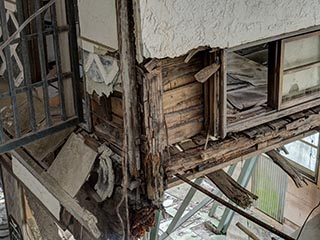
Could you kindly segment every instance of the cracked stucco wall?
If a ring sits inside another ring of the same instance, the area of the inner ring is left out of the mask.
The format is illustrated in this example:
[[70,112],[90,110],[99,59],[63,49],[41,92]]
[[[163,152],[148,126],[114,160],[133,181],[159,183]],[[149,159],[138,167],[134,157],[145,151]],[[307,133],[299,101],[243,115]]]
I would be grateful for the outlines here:
[[305,28],[320,25],[320,0],[173,0],[139,0],[140,9],[141,39],[143,46],[143,55],[146,57],[154,57],[158,58],[178,56],[184,54],[189,50],[201,46],[206,46],[226,48],[240,45],[246,43],[286,33],[293,32]]

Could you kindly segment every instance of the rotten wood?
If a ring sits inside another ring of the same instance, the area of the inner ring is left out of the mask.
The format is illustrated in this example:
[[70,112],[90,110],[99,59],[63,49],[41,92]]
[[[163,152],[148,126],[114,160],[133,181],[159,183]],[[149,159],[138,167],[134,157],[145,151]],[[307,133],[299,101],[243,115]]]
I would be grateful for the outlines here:
[[[176,173],[184,173],[192,170],[196,168],[201,173],[197,174],[191,174],[194,175],[201,176],[206,169],[220,169],[228,163],[235,162],[253,156],[257,154],[266,152],[283,145],[312,134],[316,132],[320,123],[320,117],[316,111],[313,117],[309,116],[310,121],[309,123],[291,130],[287,130],[285,127],[283,119],[280,119],[281,122],[280,127],[268,128],[268,134],[260,134],[258,130],[259,137],[251,136],[240,134],[235,135],[210,143],[207,150],[203,150],[203,145],[205,141],[197,141],[200,145],[196,148],[190,149],[180,153],[171,156],[170,161],[164,163],[166,173],[169,178]],[[275,121],[272,125],[276,126]],[[201,137],[205,140],[205,136]]]
[[265,153],[273,160],[274,164],[275,163],[289,175],[294,182],[297,187],[300,188],[304,186],[304,185],[308,185],[306,180],[304,176],[296,169],[290,163],[288,159],[283,156],[278,152],[276,150],[272,150]]
[[224,194],[226,196],[232,201],[238,205],[243,208],[246,208],[250,206],[253,202],[253,201],[258,199],[258,196],[257,196],[246,189],[239,184],[229,175],[223,170],[222,169],[217,171],[216,171],[206,175]]
[[134,33],[133,2],[122,0],[117,2],[117,13],[118,35],[120,62],[120,76],[122,84],[122,100],[124,117],[123,115],[124,135],[124,146],[126,150],[124,155],[125,159],[129,166],[129,172],[134,177],[138,177],[141,163],[140,154],[140,134],[141,128],[140,121],[138,93],[138,85],[136,67],[136,54]]
[[159,69],[147,74],[143,79],[144,124],[146,141],[145,142],[145,147],[144,166],[148,197],[156,206],[160,206],[163,193],[163,169],[162,167],[164,155],[164,150],[167,143],[165,140],[166,138],[165,125],[163,109],[163,85],[161,79],[161,71]]

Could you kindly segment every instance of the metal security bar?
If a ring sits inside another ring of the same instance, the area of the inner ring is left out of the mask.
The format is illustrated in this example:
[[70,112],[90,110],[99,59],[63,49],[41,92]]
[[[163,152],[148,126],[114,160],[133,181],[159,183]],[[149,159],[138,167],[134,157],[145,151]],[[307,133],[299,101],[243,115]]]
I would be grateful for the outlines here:
[[8,151],[78,123],[82,120],[82,99],[80,95],[80,83],[75,14],[75,0],[18,0],[14,3],[4,0],[0,0],[0,153]]

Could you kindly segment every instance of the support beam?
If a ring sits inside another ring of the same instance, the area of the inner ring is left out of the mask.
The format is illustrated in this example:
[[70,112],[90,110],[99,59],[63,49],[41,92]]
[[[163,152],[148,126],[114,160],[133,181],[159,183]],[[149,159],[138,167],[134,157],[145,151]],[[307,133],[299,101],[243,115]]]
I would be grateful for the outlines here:
[[125,156],[124,165],[127,161],[129,168],[130,174],[135,177],[139,176],[140,164],[140,151],[139,147],[140,143],[140,129],[141,129],[139,116],[138,99],[138,85],[136,71],[135,47],[134,34],[133,5],[132,0],[122,0],[116,1],[117,5],[118,40],[119,44],[120,64],[120,76],[122,84],[122,94],[123,110],[124,114],[123,118],[124,130],[124,142]]
[[242,210],[226,201],[200,186],[181,175],[176,173],[176,177],[187,183],[196,189],[203,193],[222,204],[241,215],[242,216],[262,227],[271,232],[285,239],[290,240],[295,240],[295,239],[288,235],[278,230],[274,227],[269,225],[257,218]]

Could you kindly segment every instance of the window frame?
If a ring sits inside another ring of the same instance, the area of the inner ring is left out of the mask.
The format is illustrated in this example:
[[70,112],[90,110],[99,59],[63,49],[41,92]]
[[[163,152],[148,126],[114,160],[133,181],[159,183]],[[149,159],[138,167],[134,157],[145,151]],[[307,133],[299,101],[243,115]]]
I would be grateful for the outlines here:
[[284,154],[283,156],[287,158],[294,167],[310,181],[313,183],[318,184],[319,182],[319,175],[320,157],[320,133],[317,134],[319,134],[318,139],[318,146],[310,143],[302,139],[296,140],[301,142],[316,149],[317,151],[317,157],[315,166],[314,175],[312,173],[313,171],[305,167],[286,156]]
[[280,54],[279,69],[278,86],[277,88],[278,92],[277,96],[278,100],[277,102],[278,104],[277,109],[280,110],[294,106],[303,103],[319,98],[319,92],[314,93],[310,94],[306,94],[305,96],[300,96],[294,99],[283,102],[283,92],[282,94],[283,86],[283,80],[285,73],[285,71],[290,72],[298,72],[302,70],[308,69],[316,66],[320,66],[320,60],[316,62],[302,65],[286,70],[284,70],[284,60],[285,44],[290,42],[297,41],[302,39],[306,39],[313,36],[319,36],[320,38],[320,31],[317,31],[309,33],[292,37],[279,40],[280,42]]
[[[212,114],[208,117],[214,119],[207,122],[213,122],[216,124],[216,128],[220,130],[219,132],[212,135],[224,138],[229,132],[239,132],[283,117],[300,112],[301,109],[306,110],[320,105],[320,96],[314,96],[320,94],[313,94],[309,96],[298,97],[297,99],[291,100],[286,103],[282,103],[282,96],[281,89],[283,78],[281,72],[282,63],[283,47],[284,42],[292,41],[309,37],[313,35],[320,35],[320,28],[316,28],[308,31],[305,31],[294,34],[289,34],[285,36],[279,36],[273,39],[268,39],[264,41],[260,41],[255,44],[253,43],[247,44],[233,48],[220,50],[223,52],[223,61],[221,61],[221,66],[223,70],[223,74],[220,75],[219,79],[221,88],[217,91],[217,89],[214,94],[218,94],[220,101],[218,109],[220,109],[220,114],[214,115]],[[238,122],[230,123],[227,122],[227,75],[228,64],[226,57],[226,53],[235,51],[261,44],[264,43],[269,43],[268,64],[268,86],[267,103],[269,110],[263,113],[258,114],[255,116],[240,120]],[[205,98],[205,102],[208,102],[209,108],[210,110],[210,102],[213,98],[210,92],[208,92],[209,97]],[[216,111],[217,107],[215,107],[215,112]]]

